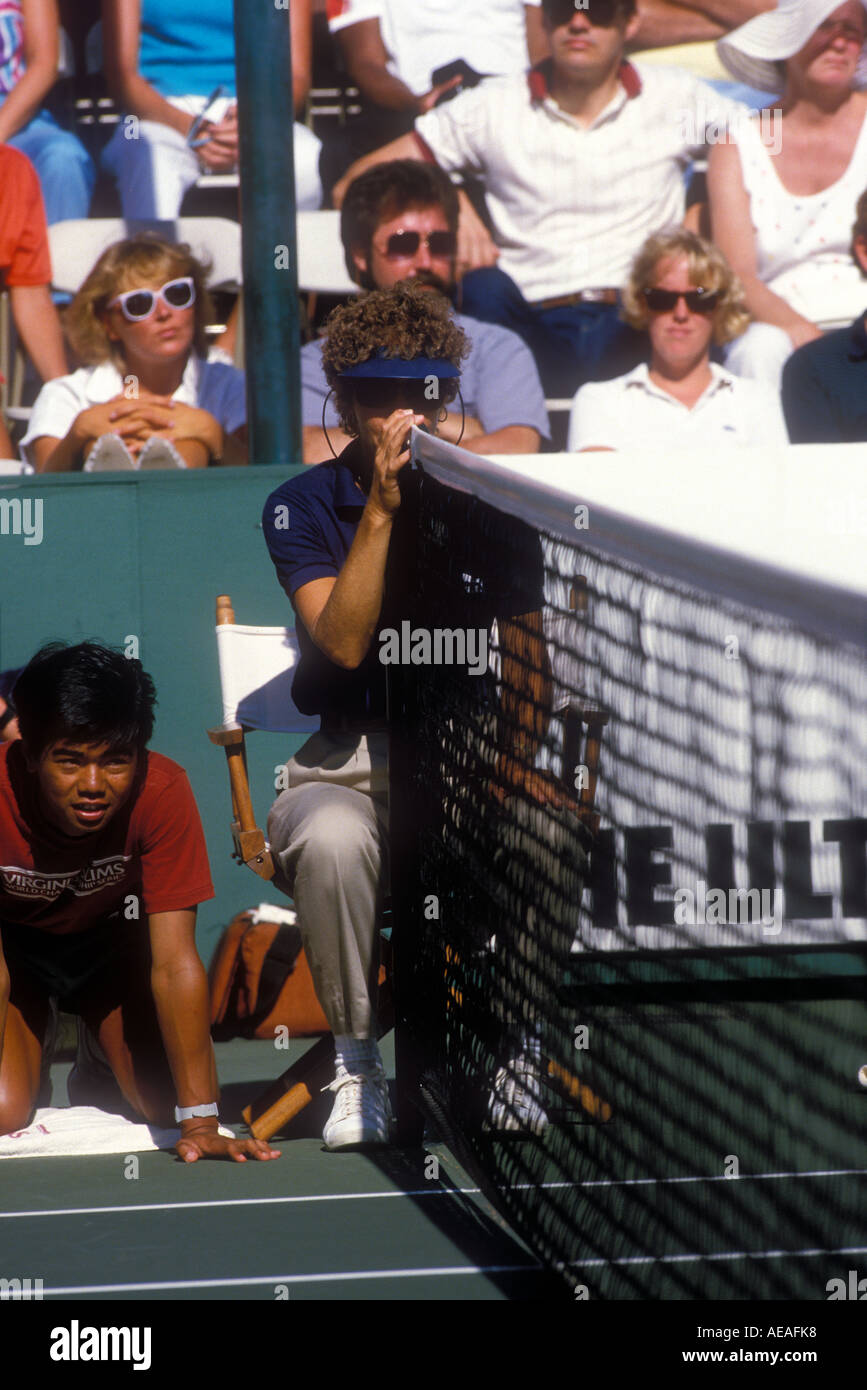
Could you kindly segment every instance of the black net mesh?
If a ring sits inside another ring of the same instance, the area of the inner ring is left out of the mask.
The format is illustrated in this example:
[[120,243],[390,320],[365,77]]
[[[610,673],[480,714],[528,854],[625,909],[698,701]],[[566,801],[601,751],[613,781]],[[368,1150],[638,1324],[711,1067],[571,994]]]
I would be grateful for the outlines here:
[[402,1010],[417,1059],[422,1096],[440,1131],[538,1256],[591,1298],[820,1298],[867,1242],[862,1214],[867,1187],[862,1138],[867,1109],[865,977],[865,648],[824,637],[755,605],[614,558],[574,525],[568,503],[561,527],[535,526],[531,483],[511,480],[502,509],[424,475],[421,481],[413,617],[395,631],[393,700],[404,716],[392,783],[392,822],[399,842]]

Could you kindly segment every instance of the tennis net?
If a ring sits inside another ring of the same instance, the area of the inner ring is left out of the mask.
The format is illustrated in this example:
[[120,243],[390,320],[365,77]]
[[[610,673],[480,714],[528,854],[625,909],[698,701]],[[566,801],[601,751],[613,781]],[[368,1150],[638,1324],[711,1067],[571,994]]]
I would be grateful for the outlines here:
[[530,1246],[577,1296],[625,1298],[818,1298],[867,1240],[863,1211],[867,1173],[856,1137],[867,1109],[866,973],[867,641],[857,463],[845,450],[824,461],[822,504],[811,489],[816,460],[784,450],[779,459],[705,459],[700,484],[675,460],[585,456],[496,464],[416,434],[418,478],[417,553],[413,618],[381,639],[402,734],[393,751],[392,794],[400,1000],[424,1106],[437,1129]]

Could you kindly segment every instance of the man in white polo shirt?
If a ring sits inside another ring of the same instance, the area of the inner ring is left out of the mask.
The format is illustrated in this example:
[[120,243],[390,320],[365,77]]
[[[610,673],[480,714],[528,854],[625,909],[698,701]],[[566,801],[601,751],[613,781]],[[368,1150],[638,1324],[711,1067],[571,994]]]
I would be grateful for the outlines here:
[[327,0],[328,23],[349,78],[359,89],[362,110],[351,115],[325,148],[323,178],[328,189],[356,159],[412,130],[415,118],[487,76],[522,72],[547,53],[540,15],[541,0],[419,0]]
[[548,395],[571,395],[583,381],[611,378],[632,368],[645,352],[645,341],[619,319],[618,298],[633,256],[649,233],[683,219],[685,208],[684,172],[709,140],[721,138],[727,120],[742,110],[688,73],[624,62],[624,47],[639,29],[634,0],[587,0],[588,9],[574,9],[574,0],[543,0],[541,9],[553,56],[525,75],[493,79],[418,118],[414,131],[358,162],[334,191],[338,204],[347,182],[375,162],[408,157],[432,159],[449,172],[473,176],[484,186],[493,238],[462,194],[459,260],[464,271],[462,309],[473,316],[517,331],[533,350]]

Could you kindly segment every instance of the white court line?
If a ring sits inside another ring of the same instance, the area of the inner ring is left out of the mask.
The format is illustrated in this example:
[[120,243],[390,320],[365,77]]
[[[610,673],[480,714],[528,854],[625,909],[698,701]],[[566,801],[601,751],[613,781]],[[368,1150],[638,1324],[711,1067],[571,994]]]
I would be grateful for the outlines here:
[[[91,1294],[136,1293],[213,1288],[246,1287],[285,1284],[296,1285],[411,1278],[520,1273],[543,1273],[542,1265],[521,1265],[432,1267],[391,1270],[368,1270],[301,1275],[297,1274],[202,1280],[171,1281],[50,1288],[42,1290],[42,1297],[70,1297]],[[867,1254],[867,1246],[821,1249],[723,1252],[706,1254],[688,1253],[664,1256],[623,1257],[612,1259],[597,1258],[570,1262],[568,1268],[577,1269],[643,1265],[729,1261],[741,1259],[760,1260],[779,1258],[810,1258],[824,1256],[847,1256]]]
[[0,1212],[0,1219],[47,1216],[51,1217],[102,1214],[121,1214],[127,1212],[173,1211],[187,1209],[245,1206],[316,1203],[391,1198],[453,1196],[480,1192],[478,1188],[456,1189],[431,1188],[409,1192],[396,1191],[337,1194],[316,1194],[304,1196],[285,1196],[209,1201],[198,1201],[75,1208],[38,1211]]
[[[165,1203],[0,1212],[0,1219],[8,1219],[145,1212],[260,1205],[279,1205],[396,1198],[483,1195],[479,1187],[456,1188],[428,1188],[419,1190],[288,1196]],[[571,1182],[528,1183],[507,1185],[509,1191],[561,1189],[718,1182],[733,1183],[789,1179],[800,1179],[845,1176],[867,1176],[867,1169],[851,1169],[751,1174],[742,1174],[736,1179],[722,1175],[702,1175],[666,1178],[644,1178]]]
[[[648,1185],[667,1185],[710,1182],[736,1182],[780,1180],[794,1178],[810,1178],[840,1176],[867,1176],[867,1169],[853,1169],[849,1170],[813,1170],[804,1172],[792,1171],[763,1173],[759,1174],[740,1174],[737,1179],[724,1175],[703,1175],[661,1178],[643,1178],[608,1180],[587,1180],[580,1183],[549,1183],[538,1185],[547,1188],[572,1187],[610,1187]],[[533,1185],[525,1184],[519,1186],[526,1187]]]
[[543,1267],[538,1264],[521,1265],[436,1267],[389,1270],[368,1270],[300,1275],[296,1274],[237,1278],[80,1286],[42,1289],[42,1297],[63,1297],[124,1292],[139,1293],[176,1290],[287,1284],[319,1284],[323,1283],[452,1276],[521,1273],[543,1273]]
[[722,1252],[698,1254],[688,1253],[664,1256],[644,1256],[581,1260],[570,1261],[568,1267],[572,1269],[606,1266],[620,1266],[698,1262],[716,1262],[742,1259],[759,1260],[779,1258],[810,1258],[824,1256],[845,1256],[867,1254],[867,1246],[831,1249],[821,1249],[787,1250]]

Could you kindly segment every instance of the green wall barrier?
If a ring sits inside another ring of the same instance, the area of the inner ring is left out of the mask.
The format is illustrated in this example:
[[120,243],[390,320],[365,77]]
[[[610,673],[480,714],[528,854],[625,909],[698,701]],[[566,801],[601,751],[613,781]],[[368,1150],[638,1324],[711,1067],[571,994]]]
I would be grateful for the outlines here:
[[[292,609],[277,581],[261,532],[261,510],[269,492],[302,468],[271,467],[98,475],[66,474],[0,478],[0,670],[24,665],[43,642],[95,640],[120,650],[135,636],[143,665],[156,682],[158,702],[152,748],[178,761],[189,775],[204,823],[216,898],[200,907],[197,932],[200,953],[207,964],[221,931],[236,912],[264,901],[286,904],[281,894],[231,859],[231,807],[224,753],[209,742],[205,729],[219,725],[222,717],[214,625],[215,597],[222,591],[232,596],[238,621],[275,625],[293,622]],[[274,771],[303,741],[302,736],[257,734],[248,740],[250,779],[256,816],[263,829],[274,794]]]

